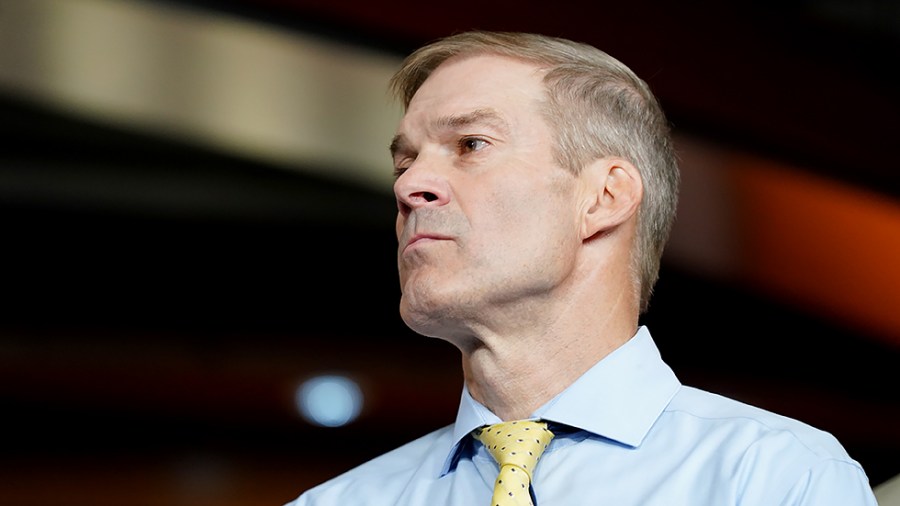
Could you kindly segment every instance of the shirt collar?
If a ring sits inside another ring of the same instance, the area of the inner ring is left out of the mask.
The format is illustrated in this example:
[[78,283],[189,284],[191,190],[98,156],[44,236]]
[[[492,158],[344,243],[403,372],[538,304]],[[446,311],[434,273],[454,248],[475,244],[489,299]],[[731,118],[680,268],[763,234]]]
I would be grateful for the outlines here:
[[632,447],[639,446],[650,429],[679,389],[680,383],[670,368],[662,361],[659,351],[646,327],[642,326],[631,339],[596,364],[565,390],[537,411],[534,416],[587,431]]
[[466,451],[473,439],[468,437],[472,431],[482,426],[501,422],[501,420],[487,408],[471,397],[466,386],[464,385],[460,403],[452,434],[452,446],[442,469],[440,476],[444,475],[452,470],[462,453]]
[[[566,389],[535,412],[532,417],[559,423],[634,447],[638,446],[680,387],[680,383],[670,368],[664,363],[648,329],[642,325],[635,336],[594,365]],[[464,385],[453,433],[452,445],[443,467],[441,476],[451,471],[460,457],[469,447],[471,438],[466,438],[473,430],[484,425],[502,422],[498,417],[472,397]]]

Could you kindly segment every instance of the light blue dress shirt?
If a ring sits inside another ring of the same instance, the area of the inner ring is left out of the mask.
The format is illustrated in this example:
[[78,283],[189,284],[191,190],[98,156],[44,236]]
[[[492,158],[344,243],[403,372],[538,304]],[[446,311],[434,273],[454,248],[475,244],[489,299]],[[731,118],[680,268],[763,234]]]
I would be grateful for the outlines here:
[[[767,506],[790,505],[840,506],[877,505],[866,475],[833,436],[795,420],[681,384],[663,361],[647,329],[642,326],[632,339],[590,369],[572,385],[532,415],[551,422],[555,436],[535,469],[533,486],[538,506],[612,505],[719,506]],[[307,491],[285,506],[488,506],[498,466],[482,445],[468,435],[474,428],[502,421],[463,390],[456,422],[365,463]]]

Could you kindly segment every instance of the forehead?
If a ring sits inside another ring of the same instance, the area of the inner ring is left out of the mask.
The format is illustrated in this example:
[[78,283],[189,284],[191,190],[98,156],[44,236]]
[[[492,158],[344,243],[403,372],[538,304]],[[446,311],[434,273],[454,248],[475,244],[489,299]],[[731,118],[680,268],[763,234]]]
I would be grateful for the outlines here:
[[414,95],[407,109],[403,123],[431,117],[465,114],[471,111],[490,109],[496,111],[510,121],[517,116],[534,115],[545,96],[545,88],[542,82],[544,71],[535,64],[508,57],[493,55],[476,55],[448,59],[433,71]]

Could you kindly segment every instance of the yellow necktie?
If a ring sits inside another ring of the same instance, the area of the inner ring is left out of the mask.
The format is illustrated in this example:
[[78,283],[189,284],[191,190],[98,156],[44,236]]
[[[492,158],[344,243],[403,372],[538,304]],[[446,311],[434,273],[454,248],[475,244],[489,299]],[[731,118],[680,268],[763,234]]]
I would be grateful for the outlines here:
[[473,436],[482,442],[501,467],[495,483],[491,506],[533,506],[530,488],[533,470],[538,460],[554,435],[547,427],[547,422],[523,420],[500,423],[483,427],[473,432]]

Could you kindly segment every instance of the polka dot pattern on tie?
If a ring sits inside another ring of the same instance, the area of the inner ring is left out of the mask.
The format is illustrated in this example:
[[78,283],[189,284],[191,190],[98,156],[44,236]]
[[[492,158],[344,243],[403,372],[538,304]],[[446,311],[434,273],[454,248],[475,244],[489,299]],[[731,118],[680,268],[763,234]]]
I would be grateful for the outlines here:
[[532,473],[539,459],[554,436],[545,422],[526,420],[519,420],[486,426],[473,432],[473,436],[480,441],[499,464],[500,470],[495,483],[491,506],[533,506],[530,490],[531,481],[533,477]]

